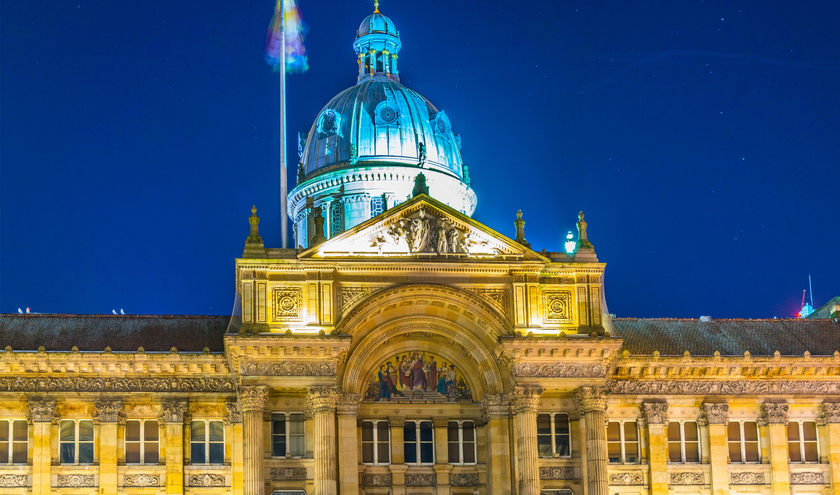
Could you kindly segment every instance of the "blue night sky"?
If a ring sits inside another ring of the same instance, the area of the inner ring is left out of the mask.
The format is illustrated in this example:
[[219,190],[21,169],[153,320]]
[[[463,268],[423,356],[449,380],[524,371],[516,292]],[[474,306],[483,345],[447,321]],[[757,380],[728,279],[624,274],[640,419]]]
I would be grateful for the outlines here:
[[[589,237],[606,269],[606,294],[610,311],[624,317],[792,317],[812,274],[816,306],[840,293],[838,159],[840,155],[840,2],[652,0],[535,2],[382,0],[381,9],[402,32],[401,81],[446,111],[463,142],[463,155],[480,202],[473,218],[513,238],[516,209],[523,209],[527,237],[535,249],[559,250],[580,209],[589,221]],[[234,258],[241,255],[252,203],[258,205],[265,246],[279,247],[278,78],[263,61],[265,34],[274,9],[272,0],[198,0],[126,2],[26,0],[0,3],[0,313],[30,306],[35,312],[167,314],[230,314],[234,299]],[[311,70],[288,78],[289,135],[308,130],[324,103],[355,82],[357,67],[351,44],[360,21],[372,11],[372,1],[300,0],[303,19],[311,26],[306,42]],[[295,145],[289,147],[290,162],[297,162]]]

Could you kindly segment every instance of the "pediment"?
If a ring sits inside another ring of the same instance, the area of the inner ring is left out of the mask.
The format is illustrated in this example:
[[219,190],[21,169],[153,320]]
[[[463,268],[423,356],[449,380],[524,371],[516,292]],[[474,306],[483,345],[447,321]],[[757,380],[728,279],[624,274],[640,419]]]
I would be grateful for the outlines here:
[[443,203],[423,194],[394,207],[371,219],[300,254],[299,259],[346,257],[406,258],[421,259],[519,261],[524,260],[549,261],[539,254],[487,227]]

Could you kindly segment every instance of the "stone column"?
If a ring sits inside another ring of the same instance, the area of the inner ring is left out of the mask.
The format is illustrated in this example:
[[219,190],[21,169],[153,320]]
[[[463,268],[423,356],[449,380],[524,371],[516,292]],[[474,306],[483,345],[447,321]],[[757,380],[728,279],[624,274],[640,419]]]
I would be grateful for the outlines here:
[[711,495],[729,495],[730,491],[728,464],[727,426],[729,421],[727,403],[703,403],[702,408],[703,414],[708,424],[709,438],[709,454],[711,470]]
[[184,454],[183,427],[185,416],[188,410],[188,401],[175,399],[161,403],[161,412],[158,417],[159,422],[166,424],[166,495],[180,495],[184,493],[183,483],[184,479],[183,467],[184,463]]
[[840,493],[840,403],[824,403],[820,405],[820,416],[821,422],[824,422],[827,430],[828,444],[827,449],[830,468],[829,476],[831,485],[831,492],[835,494]]
[[770,442],[770,454],[771,474],[770,478],[772,495],[790,495],[790,484],[788,468],[788,449],[786,428],[788,420],[788,405],[784,403],[763,403],[762,407],[763,411],[763,420],[768,423]]
[[449,474],[452,468],[448,455],[448,427],[449,419],[438,417],[432,419],[434,427],[435,457],[435,463],[434,468],[436,475],[436,479],[437,495],[450,495]]
[[225,406],[228,412],[228,423],[229,421],[232,436],[231,466],[232,479],[231,486],[233,495],[243,495],[244,491],[244,452],[243,417],[242,412],[238,402],[226,402]]
[[30,414],[33,425],[33,453],[32,476],[32,494],[38,494],[42,493],[47,494],[51,492],[51,446],[50,429],[55,409],[55,400],[30,400],[29,405]]
[[488,394],[482,399],[481,407],[487,423],[486,429],[487,439],[486,444],[488,449],[487,462],[488,469],[487,484],[487,492],[496,495],[511,495],[512,489],[511,456],[509,420],[510,416],[510,409],[509,396],[505,394]]
[[389,467],[392,477],[392,489],[394,495],[401,495],[405,493],[405,474],[408,468],[405,464],[404,449],[404,437],[405,417],[399,416],[388,418],[390,430],[391,454],[391,462]]
[[242,413],[243,431],[243,486],[245,495],[264,495],[263,458],[264,451],[263,444],[263,414],[268,399],[269,389],[265,386],[239,386],[238,395],[239,406]]
[[606,432],[605,424],[606,418],[606,400],[610,390],[606,387],[581,387],[577,393],[575,399],[583,415],[585,423],[585,434],[587,479],[587,495],[608,495],[607,453]]
[[513,393],[512,407],[514,414],[515,435],[517,440],[518,473],[519,477],[519,495],[539,495],[540,491],[539,466],[539,456],[537,440],[537,415],[539,404],[539,399],[544,389],[536,387],[516,387]]
[[648,427],[649,462],[650,470],[650,495],[668,495],[669,485],[669,477],[667,465],[669,459],[668,450],[668,440],[666,431],[668,420],[667,416],[668,404],[663,402],[649,403],[641,403],[641,409]]
[[123,404],[121,400],[97,400],[94,405],[100,424],[99,447],[99,478],[100,494],[117,494],[117,449],[118,445],[117,432],[118,423]]
[[357,495],[359,491],[359,446],[357,440],[357,413],[362,398],[361,394],[348,394],[338,395],[337,404],[338,426],[338,451],[340,490],[341,495]]
[[309,399],[311,410],[314,416],[314,435],[315,439],[314,458],[314,482],[315,490],[314,495],[337,495],[336,470],[336,458],[335,443],[336,439],[335,424],[336,403],[339,393],[336,388],[328,387],[314,387],[309,390]]

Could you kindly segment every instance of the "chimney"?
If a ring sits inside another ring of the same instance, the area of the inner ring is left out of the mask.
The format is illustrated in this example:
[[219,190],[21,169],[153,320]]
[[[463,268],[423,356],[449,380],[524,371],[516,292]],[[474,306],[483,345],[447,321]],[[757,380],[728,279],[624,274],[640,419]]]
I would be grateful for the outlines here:
[[703,322],[707,323],[712,321],[712,317],[710,316],[701,316],[700,319],[701,322]]

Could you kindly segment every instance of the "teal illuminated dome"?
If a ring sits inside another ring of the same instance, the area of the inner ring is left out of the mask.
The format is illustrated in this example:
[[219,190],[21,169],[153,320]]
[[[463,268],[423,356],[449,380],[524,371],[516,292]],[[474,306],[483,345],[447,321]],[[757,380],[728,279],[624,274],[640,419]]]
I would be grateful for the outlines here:
[[368,34],[375,33],[383,33],[399,39],[399,34],[395,27],[394,23],[386,16],[381,14],[377,11],[365,18],[363,22],[361,23],[357,32],[357,37]]

